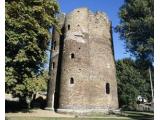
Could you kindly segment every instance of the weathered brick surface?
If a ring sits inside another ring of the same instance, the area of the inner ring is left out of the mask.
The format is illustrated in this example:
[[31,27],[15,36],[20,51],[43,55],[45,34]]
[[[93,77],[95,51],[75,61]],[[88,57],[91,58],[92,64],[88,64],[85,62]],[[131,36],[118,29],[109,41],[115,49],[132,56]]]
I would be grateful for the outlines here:
[[[65,29],[64,36],[64,44],[62,60],[61,66],[61,75],[60,79],[54,79],[60,81],[59,85],[60,89],[59,90],[58,108],[61,109],[102,109],[107,109],[109,108],[114,109],[118,109],[117,87],[114,58],[112,48],[112,39],[110,29],[111,25],[108,19],[104,13],[99,12],[93,13],[86,8],[80,8],[74,10],[70,13],[66,15],[64,23]],[[106,95],[106,83],[109,83],[110,87],[110,93]],[[74,82],[73,84],[70,83],[72,78]],[[74,54],[74,58],[71,58],[71,54]]]

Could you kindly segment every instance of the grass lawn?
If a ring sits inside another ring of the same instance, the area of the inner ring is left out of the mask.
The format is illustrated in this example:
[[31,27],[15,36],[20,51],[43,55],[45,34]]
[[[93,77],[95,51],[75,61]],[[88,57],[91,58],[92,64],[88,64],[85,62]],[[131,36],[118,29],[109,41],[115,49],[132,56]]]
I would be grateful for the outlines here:
[[153,120],[154,118],[154,113],[144,112],[139,112],[129,111],[125,111],[121,116],[119,115],[120,116],[114,115],[98,116],[92,115],[94,116],[79,116],[74,118],[60,117],[21,117],[17,116],[11,117],[6,117],[6,120]]
[[32,118],[28,117],[14,117],[10,118],[6,118],[6,120],[132,120],[128,118],[129,119],[121,118],[48,118],[44,117],[46,118],[40,117],[41,118],[37,117],[30,117]]
[[126,116],[136,120],[154,120],[154,113],[148,112],[142,112],[130,111],[126,111],[124,112],[125,116]]

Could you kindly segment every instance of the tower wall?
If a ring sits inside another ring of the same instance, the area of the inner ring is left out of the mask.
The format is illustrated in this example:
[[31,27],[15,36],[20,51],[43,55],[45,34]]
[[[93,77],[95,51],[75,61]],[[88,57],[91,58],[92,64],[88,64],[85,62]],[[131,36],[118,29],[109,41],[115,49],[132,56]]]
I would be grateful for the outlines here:
[[110,23],[108,19],[104,13],[97,12],[96,14],[93,13],[86,8],[80,8],[74,10],[66,16],[65,23],[64,22],[65,28],[65,33],[63,53],[62,61],[61,74],[60,84],[59,103],[59,108],[62,109],[114,109],[118,108],[117,90],[117,86],[115,72],[115,67],[113,54],[112,49],[112,42],[110,30]]
[[[60,61],[61,52],[60,54],[61,48],[61,43],[62,39],[61,39],[63,35],[59,35],[61,34],[55,29],[53,29],[52,32],[52,38],[50,52],[50,56],[49,71],[49,75],[50,77],[48,82],[47,99],[47,104],[46,109],[52,109],[52,111],[55,107],[54,104],[57,103],[57,100],[55,100],[55,98],[58,99],[57,98],[55,94],[58,92],[57,85],[56,85],[59,78],[59,68],[61,67],[59,63],[60,63],[61,59]],[[65,15],[63,14],[62,13],[59,17],[58,15],[59,25],[60,30],[62,30],[64,25]]]

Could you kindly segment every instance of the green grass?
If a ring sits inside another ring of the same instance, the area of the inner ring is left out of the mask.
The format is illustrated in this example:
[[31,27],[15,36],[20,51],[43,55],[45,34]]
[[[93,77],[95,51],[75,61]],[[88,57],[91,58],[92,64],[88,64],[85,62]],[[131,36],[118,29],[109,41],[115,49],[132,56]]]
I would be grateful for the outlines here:
[[[122,117],[121,119],[115,118],[53,118],[49,117],[51,118],[44,117],[46,118],[40,117],[13,117],[11,118],[6,118],[6,120],[124,120]],[[130,119],[128,118],[128,120],[132,120]],[[126,118],[125,120],[127,120]]]
[[67,118],[61,117],[57,118],[53,117],[17,117],[19,116],[11,117],[6,117],[6,120],[153,120],[154,118],[154,113],[144,112],[127,111],[126,111],[121,114],[123,115],[109,115],[97,116],[99,115],[95,116],[96,115],[90,116],[80,116],[73,118]]
[[133,119],[140,120],[153,120],[154,118],[154,113],[148,112],[142,112],[130,111],[126,111],[125,110],[124,115]]

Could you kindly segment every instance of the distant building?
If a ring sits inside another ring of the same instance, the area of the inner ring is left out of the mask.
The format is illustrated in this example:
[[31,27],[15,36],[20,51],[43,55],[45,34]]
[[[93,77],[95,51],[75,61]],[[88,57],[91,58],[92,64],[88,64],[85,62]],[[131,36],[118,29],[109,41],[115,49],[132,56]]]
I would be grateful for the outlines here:
[[146,99],[140,95],[137,96],[137,101],[141,102],[142,103],[146,103],[147,101],[147,99]]
[[115,64],[113,52],[112,34],[111,23],[104,13],[101,12],[93,13],[86,8],[80,8],[74,10],[70,13],[66,15],[59,16],[62,34],[61,35],[56,31],[53,32],[53,43],[52,47],[53,49],[50,72],[51,78],[49,82],[48,96],[48,100],[47,107],[60,111],[74,111],[72,112],[81,111],[104,111],[113,110],[118,108],[117,85]]

